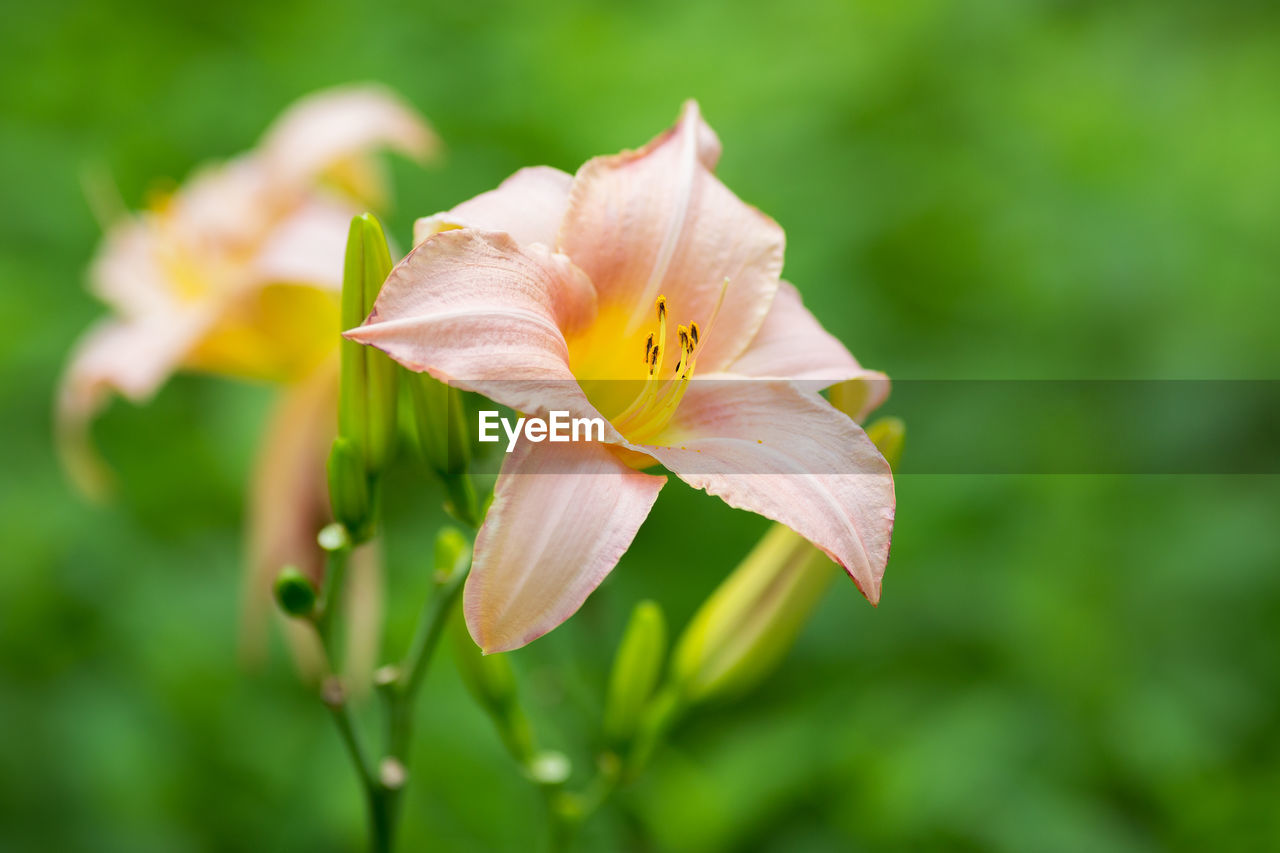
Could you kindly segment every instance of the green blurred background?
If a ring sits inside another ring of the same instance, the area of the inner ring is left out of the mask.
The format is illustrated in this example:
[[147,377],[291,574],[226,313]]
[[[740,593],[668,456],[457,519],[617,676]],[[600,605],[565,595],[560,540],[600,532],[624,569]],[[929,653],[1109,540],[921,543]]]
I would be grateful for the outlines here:
[[[71,494],[50,453],[51,392],[70,343],[103,309],[83,292],[84,269],[100,236],[80,190],[84,167],[107,168],[134,205],[156,178],[182,179],[199,162],[244,151],[289,100],[321,86],[366,79],[389,83],[430,117],[449,149],[438,169],[394,164],[399,206],[388,222],[403,245],[414,216],[446,208],[530,163],[573,169],[589,156],[638,145],[670,124],[683,98],[696,96],[725,144],[722,179],[788,229],[787,271],[814,310],[863,362],[901,378],[1274,378],[1279,351],[1280,11],[1273,3],[859,2],[365,4],[237,1],[212,4],[69,2],[6,5],[0,46],[0,188],[4,225],[0,398],[4,421],[0,526],[0,850],[352,850],[364,839],[356,784],[325,714],[297,683],[281,647],[266,670],[246,675],[236,661],[244,483],[271,390],[183,376],[144,408],[116,403],[95,430],[124,487],[113,506],[90,507]],[[1280,484],[1275,477],[908,476],[898,478],[898,524],[881,607],[873,611],[848,584],[836,584],[781,670],[744,702],[701,710],[681,728],[648,776],[589,824],[580,849],[703,851],[985,850],[1002,851],[1264,850],[1280,848]],[[747,550],[765,522],[672,485],[613,576],[565,628],[513,655],[545,739],[585,763],[611,649],[635,600],[656,597],[677,627]],[[543,807],[445,664],[428,680],[404,829],[405,850],[525,851],[543,843]],[[394,483],[391,641],[400,648],[423,591],[437,488],[406,474]],[[963,410],[935,412],[938,420],[981,418]]]

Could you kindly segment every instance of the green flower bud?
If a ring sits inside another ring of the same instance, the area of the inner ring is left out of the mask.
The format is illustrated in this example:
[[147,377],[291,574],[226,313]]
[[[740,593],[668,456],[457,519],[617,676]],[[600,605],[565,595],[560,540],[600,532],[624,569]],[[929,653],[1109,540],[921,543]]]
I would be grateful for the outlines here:
[[371,516],[369,486],[364,461],[357,446],[349,438],[339,437],[334,440],[327,462],[327,472],[331,507],[334,518],[346,528],[357,542],[366,539]]
[[901,419],[894,417],[885,417],[877,420],[866,428],[866,433],[889,463],[892,469],[896,470],[900,461],[905,441],[905,424]]
[[307,577],[294,566],[288,565],[279,572],[274,585],[275,600],[282,611],[291,617],[304,618],[311,616],[314,611],[317,598],[316,589]]
[[478,509],[474,486],[467,472],[471,456],[471,437],[467,426],[465,406],[460,392],[428,375],[402,371],[409,388],[412,403],[414,431],[420,455],[440,477],[448,494],[446,508],[456,518],[477,528],[483,518]]
[[457,528],[443,527],[436,536],[433,557],[437,583],[443,583],[448,580],[461,563],[461,558],[470,550],[470,542]]
[[655,601],[641,601],[634,609],[616,655],[609,683],[604,713],[604,734],[611,743],[618,745],[631,738],[660,677],[666,653],[667,633],[663,612]]
[[325,526],[317,533],[317,543],[325,552],[336,552],[351,547],[351,540],[346,527],[342,524],[336,522]]
[[[381,472],[393,454],[396,435],[396,405],[398,372],[395,363],[375,349],[344,339],[341,345],[341,387],[339,409],[339,434],[359,448],[369,474]],[[393,266],[384,233],[376,218],[368,213],[353,218],[350,228],[345,259],[341,311],[343,329],[352,329],[362,324],[372,309],[378,293]]]
[[491,714],[500,715],[516,700],[516,682],[509,662],[503,654],[484,655],[472,639],[460,614],[455,614],[450,621],[454,654],[459,672],[466,687],[476,701]]
[[775,524],[746,558],[700,608],[680,638],[674,651],[672,682],[686,701],[694,702],[746,691],[765,677],[783,658],[821,597],[838,572],[827,557],[788,527]]
[[491,717],[500,736],[513,757],[527,766],[533,761],[536,753],[531,726],[519,703],[515,678],[509,662],[504,654],[484,655],[470,636],[460,613],[456,613],[450,620],[452,648],[456,665],[465,687],[475,700]]
[[831,404],[856,422],[861,423],[870,412],[883,402],[889,392],[889,379],[882,374],[871,374],[862,376],[839,383],[831,387],[828,392]]
[[413,406],[415,430],[419,450],[424,460],[440,475],[453,475],[465,472],[470,461],[471,439],[466,420],[466,411],[460,392],[425,373],[418,374],[405,371]]
[[547,750],[536,754],[528,763],[526,769],[527,773],[532,780],[543,785],[561,785],[570,778],[572,768],[571,763],[567,756],[560,752],[551,750]]

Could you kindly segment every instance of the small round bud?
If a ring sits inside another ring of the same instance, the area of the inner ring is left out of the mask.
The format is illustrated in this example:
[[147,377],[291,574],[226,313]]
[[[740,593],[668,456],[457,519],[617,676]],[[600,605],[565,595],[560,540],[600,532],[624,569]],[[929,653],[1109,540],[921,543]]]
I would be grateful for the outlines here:
[[378,668],[373,675],[373,682],[376,687],[381,688],[390,688],[397,682],[400,676],[400,670],[397,666],[388,664]]
[[379,766],[379,781],[384,788],[394,791],[403,788],[407,781],[408,775],[405,766],[398,760],[392,757],[387,757],[382,760]]
[[284,567],[277,576],[274,587],[275,600],[284,613],[295,618],[304,618],[310,616],[314,609],[317,596],[314,586],[295,566],[290,565]]
[[438,534],[434,546],[434,560],[435,578],[437,583],[444,583],[459,569],[463,558],[469,554],[470,546],[469,540],[458,529],[451,527],[442,527]]
[[529,776],[538,783],[551,785],[560,784],[568,780],[571,772],[571,764],[568,758],[562,753],[555,751],[543,751],[534,756],[527,768]]
[[317,536],[317,541],[321,548],[330,552],[340,550],[350,545],[350,538],[346,529],[342,524],[334,522],[322,528]]

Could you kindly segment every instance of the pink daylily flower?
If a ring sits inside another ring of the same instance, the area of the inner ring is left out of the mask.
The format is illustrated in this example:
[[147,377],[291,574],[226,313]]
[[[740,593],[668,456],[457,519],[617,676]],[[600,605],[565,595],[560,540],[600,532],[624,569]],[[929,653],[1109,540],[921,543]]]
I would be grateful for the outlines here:
[[795,288],[780,279],[785,235],[776,223],[735,196],[713,175],[721,144],[690,101],[676,126],[639,150],[590,160],[574,177],[547,167],[521,170],[495,190],[417,224],[418,246],[390,275],[368,321],[347,336],[382,349],[398,362],[526,413],[560,410],[607,420],[605,442],[518,443],[500,473],[493,504],[477,538],[473,568],[464,593],[464,611],[472,636],[487,653],[518,648],[557,626],[575,612],[628,549],[667,478],[643,471],[658,464],[696,488],[786,525],[812,542],[845,569],[863,594],[875,604],[888,555],[894,510],[893,480],[887,464],[859,426],[816,394],[814,389],[858,377],[884,378],[863,368],[805,309]]
[[[90,496],[102,495],[109,480],[87,437],[89,422],[115,392],[138,403],[148,400],[176,370],[191,370],[284,383],[284,390],[266,431],[249,498],[249,575],[246,587],[244,652],[250,659],[261,654],[274,577],[284,564],[294,564],[319,584],[324,560],[316,542],[316,531],[330,519],[323,465],[336,430],[339,305],[345,240],[352,215],[384,205],[389,196],[376,153],[385,148],[422,161],[439,146],[435,134],[419,114],[382,86],[360,85],[326,90],[300,99],[276,120],[253,151],[203,169],[148,210],[111,223],[90,271],[90,287],[114,312],[93,326],[77,345],[58,390],[56,417],[59,449],[68,475]],[[369,644],[381,615],[380,569],[373,550],[361,549],[349,576],[351,617],[349,671],[369,671],[378,651]],[[297,626],[285,626],[302,669],[315,670],[314,641]]]
[[436,148],[435,135],[418,115],[381,87],[361,86],[331,90],[303,98],[275,122],[256,150],[225,163],[204,168],[174,193],[156,200],[148,211],[112,223],[90,271],[90,289],[113,309],[113,315],[93,326],[77,345],[56,398],[59,444],[68,472],[89,495],[103,491],[105,473],[89,449],[86,427],[114,391],[138,403],[149,399],[175,370],[183,368],[253,379],[296,380],[307,376],[336,350],[337,303],[346,231],[351,217],[385,196],[373,153],[386,147],[421,160]]

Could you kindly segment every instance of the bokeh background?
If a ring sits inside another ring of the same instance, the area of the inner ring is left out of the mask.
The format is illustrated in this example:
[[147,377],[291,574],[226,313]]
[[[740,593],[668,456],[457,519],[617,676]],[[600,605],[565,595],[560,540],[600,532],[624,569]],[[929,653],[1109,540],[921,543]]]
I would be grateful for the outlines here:
[[[391,85],[430,117],[449,148],[437,169],[394,163],[399,203],[388,224],[403,245],[414,216],[446,208],[530,163],[573,169],[589,156],[638,145],[670,124],[683,98],[696,96],[725,144],[722,179],[788,229],[787,277],[863,362],[902,378],[1275,378],[1280,307],[1280,9],[1267,2],[885,2],[356,3],[231,1],[215,4],[72,2],[6,5],[0,41],[0,195],[3,212],[0,455],[0,849],[93,851],[352,850],[364,841],[358,790],[332,729],[278,647],[267,669],[246,674],[236,656],[244,484],[271,389],[183,376],[144,408],[117,402],[95,430],[123,485],[113,505],[89,506],[72,494],[51,456],[50,396],[70,343],[102,309],[83,290],[84,269],[100,236],[80,187],[84,168],[106,169],[135,207],[157,179],[181,179],[202,161],[243,151],[291,99],[324,85],[373,79]],[[898,527],[881,607],[870,609],[849,584],[836,584],[782,668],[745,701],[702,710],[683,725],[645,778],[589,824],[580,849],[702,851],[992,850],[1053,851],[1264,850],[1280,847],[1280,482],[1269,476],[910,476],[898,478]],[[653,596],[678,628],[764,529],[764,522],[673,484],[610,581],[565,628],[513,655],[544,740],[585,763],[611,649],[633,602]],[[443,659],[428,680],[403,835],[406,850],[525,851],[543,843],[543,808]],[[403,644],[423,590],[438,491],[409,473],[397,479],[389,548],[393,649]],[[931,417],[971,425],[983,412],[961,407]],[[1091,429],[1087,412],[1061,430]]]

